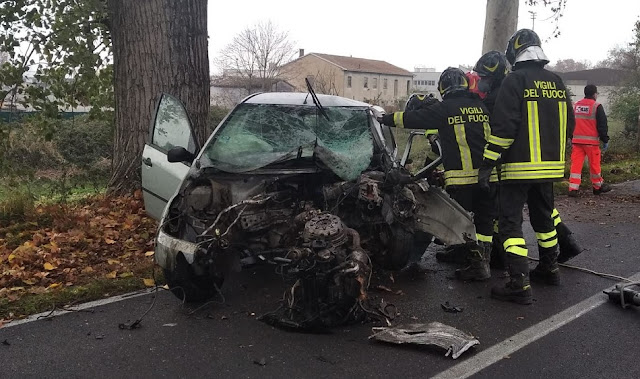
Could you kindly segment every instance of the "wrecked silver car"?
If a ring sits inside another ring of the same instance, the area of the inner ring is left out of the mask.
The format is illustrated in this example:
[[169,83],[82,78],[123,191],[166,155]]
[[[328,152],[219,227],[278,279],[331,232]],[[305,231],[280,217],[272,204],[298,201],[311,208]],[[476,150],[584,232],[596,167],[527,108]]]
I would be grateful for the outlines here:
[[360,319],[371,310],[366,303],[373,267],[395,270],[405,267],[414,251],[419,257],[426,248],[425,242],[415,240],[418,233],[434,235],[449,245],[472,241],[476,237],[471,216],[440,189],[409,173],[397,158],[397,148],[392,133],[376,121],[373,108],[368,104],[335,96],[311,93],[268,93],[252,95],[234,108],[214,131],[201,150],[194,142],[187,115],[179,101],[167,94],[159,101],[150,141],[143,154],[143,189],[148,212],[161,219],[156,241],[155,256],[173,293],[185,301],[202,301],[217,295],[228,273],[248,265],[269,264],[291,284],[279,312],[271,315],[270,321],[293,327],[330,326]]

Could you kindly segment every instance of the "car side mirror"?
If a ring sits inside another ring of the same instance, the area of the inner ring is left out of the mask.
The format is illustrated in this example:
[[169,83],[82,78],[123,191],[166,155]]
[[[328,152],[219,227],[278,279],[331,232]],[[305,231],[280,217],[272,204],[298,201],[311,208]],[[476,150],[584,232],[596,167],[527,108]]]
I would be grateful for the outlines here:
[[183,147],[173,147],[168,151],[167,156],[167,160],[170,162],[187,162],[191,163],[195,160],[195,155],[187,150]]

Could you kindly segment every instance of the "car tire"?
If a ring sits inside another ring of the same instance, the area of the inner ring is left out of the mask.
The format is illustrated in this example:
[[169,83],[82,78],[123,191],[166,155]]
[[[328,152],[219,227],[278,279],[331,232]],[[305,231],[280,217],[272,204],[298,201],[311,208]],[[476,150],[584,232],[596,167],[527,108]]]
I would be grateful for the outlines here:
[[391,238],[385,259],[385,267],[392,270],[399,270],[406,266],[414,248],[414,233],[399,225],[391,226]]
[[202,302],[210,299],[218,294],[218,290],[223,284],[224,278],[211,275],[196,275],[191,265],[186,260],[183,254],[178,254],[176,260],[174,270],[164,269],[165,279],[172,293],[178,298],[186,302]]

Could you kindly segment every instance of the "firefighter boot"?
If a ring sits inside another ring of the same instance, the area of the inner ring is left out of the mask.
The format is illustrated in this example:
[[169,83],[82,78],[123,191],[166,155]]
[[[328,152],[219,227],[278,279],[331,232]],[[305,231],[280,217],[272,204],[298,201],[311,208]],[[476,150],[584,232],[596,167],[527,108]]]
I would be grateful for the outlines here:
[[461,264],[467,264],[468,247],[465,245],[456,245],[452,246],[448,246],[444,252],[436,252],[436,258],[439,262]]
[[456,278],[463,281],[485,281],[491,277],[489,266],[489,259],[491,252],[491,243],[479,242],[478,245],[471,247],[469,254],[469,265],[465,268],[456,270],[455,273]]
[[564,263],[568,261],[572,258],[580,254],[583,250],[574,237],[572,231],[563,223],[565,222],[560,222],[556,227],[557,235],[558,239],[559,247],[558,263]]
[[556,286],[560,284],[560,278],[558,262],[558,247],[556,246],[548,248],[543,248],[539,247],[539,252],[540,258],[539,263],[534,270],[531,271],[530,276],[532,281]]
[[510,277],[505,286],[501,287],[493,287],[491,291],[491,296],[496,299],[503,301],[507,301],[525,305],[531,304],[533,300],[532,296],[532,292],[529,280],[529,275],[528,258],[524,256],[520,256],[513,254],[507,253],[507,259]]

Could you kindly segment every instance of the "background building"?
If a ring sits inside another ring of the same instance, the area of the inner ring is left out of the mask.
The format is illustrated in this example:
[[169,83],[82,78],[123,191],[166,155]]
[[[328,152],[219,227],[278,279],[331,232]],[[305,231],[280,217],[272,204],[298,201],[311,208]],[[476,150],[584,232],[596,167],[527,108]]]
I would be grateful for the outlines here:
[[316,92],[320,93],[336,95],[383,106],[392,105],[405,98],[411,93],[413,76],[411,72],[384,61],[316,53],[305,54],[302,49],[299,58],[281,67],[281,76],[298,91],[306,92],[305,78],[310,80]]

